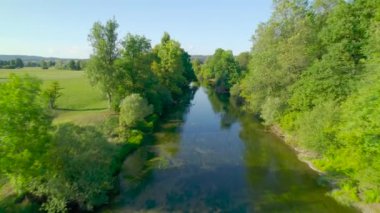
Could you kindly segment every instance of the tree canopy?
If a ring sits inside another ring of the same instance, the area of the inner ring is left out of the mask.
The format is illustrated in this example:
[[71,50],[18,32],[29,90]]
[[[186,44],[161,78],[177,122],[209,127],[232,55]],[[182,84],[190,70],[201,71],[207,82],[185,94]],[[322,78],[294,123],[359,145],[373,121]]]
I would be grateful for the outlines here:
[[260,25],[253,37],[253,44],[248,67],[248,71],[233,90],[244,99],[246,109],[260,115],[266,125],[280,126],[286,135],[291,135],[287,140],[300,147],[316,153],[315,163],[330,175],[342,175],[338,180],[339,189],[333,193],[340,201],[348,203],[359,200],[377,203],[380,199],[378,164],[378,144],[376,113],[378,76],[379,48],[379,1],[361,0],[346,1],[340,0],[319,0],[315,1],[297,0],[276,0],[270,20]]

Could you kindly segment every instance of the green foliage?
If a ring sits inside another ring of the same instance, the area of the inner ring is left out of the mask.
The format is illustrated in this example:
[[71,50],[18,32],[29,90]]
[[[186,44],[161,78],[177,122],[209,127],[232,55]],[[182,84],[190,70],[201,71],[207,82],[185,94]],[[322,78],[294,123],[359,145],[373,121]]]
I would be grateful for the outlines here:
[[15,67],[18,68],[23,68],[24,67],[24,63],[23,62],[20,58],[16,58]]
[[0,123],[3,125],[0,125],[0,174],[6,175],[17,190],[24,190],[30,180],[44,172],[43,161],[46,153],[49,147],[50,136],[49,131],[51,123],[51,119],[46,112],[43,102],[40,96],[40,82],[37,80],[28,76],[22,78],[12,74],[7,82],[0,84]]
[[[360,90],[349,98],[342,106],[342,116],[337,135],[342,155],[338,158],[350,158],[353,160],[349,163],[346,163],[343,168],[346,170],[351,171],[349,175],[357,181],[358,183],[359,190],[364,193],[365,199],[374,202],[378,202],[380,197],[374,195],[379,193],[380,189],[380,171],[378,167],[380,160],[380,145],[379,141],[380,135],[380,125],[379,121],[380,105],[380,100],[379,96],[380,92],[380,76],[377,71],[369,76],[369,79]],[[342,169],[338,167],[337,169]]]
[[17,58],[14,60],[6,61],[0,60],[0,69],[11,69],[22,68],[24,67],[24,63],[21,58]]
[[228,51],[221,49],[217,49],[214,54],[214,55],[208,58],[205,63],[201,68],[200,74],[198,74],[200,79],[208,81],[213,82],[217,91],[222,92],[228,91],[235,83],[237,83],[240,78],[240,68],[233,55],[232,51]]
[[[280,125],[300,147],[314,152],[318,166],[334,178],[338,187],[332,194],[340,201],[349,204],[356,201],[379,202],[380,198],[379,140],[380,136],[379,115],[379,86],[380,37],[379,29],[380,17],[380,1],[358,0],[349,1],[337,0],[319,0],[310,2],[305,0],[274,0],[274,10],[270,20],[260,25],[253,39],[254,43],[250,56],[248,71],[240,82],[232,88],[232,94],[243,96],[246,109],[260,114],[266,125]],[[209,72],[201,76],[212,77]]]
[[[152,50],[150,41],[143,36],[129,34],[119,43],[116,31],[118,25],[115,20],[109,20],[104,27],[101,23],[95,23],[89,36],[93,49],[93,53],[86,66],[87,73],[92,83],[99,85],[103,92],[107,95],[110,107],[118,112],[120,103],[126,96],[135,93],[139,93],[151,103],[153,104],[155,112],[161,114],[165,107],[173,103],[189,86],[190,82],[196,79],[190,59],[190,55],[182,49],[179,42],[172,40],[167,32],[163,37],[161,44],[159,44]],[[117,46],[121,42],[121,47]]]
[[281,106],[281,100],[278,98],[276,98],[268,97],[262,107],[261,112],[261,116],[264,120],[264,123],[267,125],[271,125],[276,124],[281,116],[283,108],[283,106]]
[[121,51],[122,57],[117,62],[117,73],[120,84],[116,85],[117,91],[117,99],[114,104],[119,105],[121,100],[126,96],[133,93],[137,93],[141,94],[148,99],[149,102],[153,103],[156,112],[161,113],[163,102],[160,96],[160,91],[165,90],[159,83],[157,76],[152,72],[151,67],[153,60],[153,55],[150,42],[149,40],[142,36],[128,34],[122,42],[122,47]]
[[137,124],[138,121],[142,121],[142,120],[153,112],[153,106],[148,104],[148,102],[138,94],[132,94],[128,96],[121,102],[120,109],[119,121],[121,127],[132,127]]
[[89,78],[92,83],[96,85],[100,86],[101,90],[106,94],[109,104],[109,108],[111,105],[115,91],[113,90],[114,86],[120,82],[116,73],[115,61],[119,55],[119,50],[117,46],[117,33],[118,23],[114,20],[110,20],[104,25],[98,22],[94,24],[89,36],[89,40],[93,48],[93,53],[88,61],[88,65],[86,71]]
[[[95,207],[108,202],[109,193],[115,186],[116,176],[126,155],[135,147],[142,143],[146,133],[151,133],[155,126],[158,116],[152,113],[162,114],[163,109],[174,103],[189,86],[190,81],[196,80],[190,59],[190,55],[183,50],[178,42],[171,40],[167,33],[160,44],[152,50],[149,40],[142,36],[128,34],[122,42],[118,41],[116,30],[118,25],[114,19],[105,24],[95,23],[89,36],[93,49],[93,53],[86,67],[86,72],[91,82],[97,85],[107,95],[109,104],[116,110],[120,109],[119,117],[116,115],[100,128],[103,132],[94,127],[81,127],[70,124],[59,125],[56,131],[52,132],[51,118],[46,113],[51,112],[44,104],[44,100],[48,100],[50,108],[55,108],[57,99],[62,95],[58,102],[60,107],[87,109],[88,105],[81,105],[93,92],[70,90],[79,82],[83,83],[83,78],[76,82],[68,71],[63,78],[72,84],[66,84],[61,94],[60,81],[54,81],[59,74],[46,71],[34,72],[43,77],[45,81],[51,82],[42,93],[40,90],[40,82],[29,77],[21,78],[12,75],[5,83],[0,84],[0,122],[9,124],[0,127],[0,176],[5,175],[18,191],[27,193],[32,199],[37,198],[42,204],[42,209],[49,212],[64,212],[78,209],[90,211]],[[86,93],[86,97],[78,95],[81,101],[72,101],[76,96],[65,96],[72,91],[78,94]],[[69,69],[77,69],[79,62],[72,60],[68,63]],[[59,63],[55,64],[44,61],[41,67],[63,66]],[[110,115],[105,110],[104,115]],[[88,113],[80,111],[81,115]]]
[[325,154],[325,152],[336,147],[332,147],[337,145],[334,144],[335,137],[334,133],[334,128],[337,122],[339,122],[339,109],[337,109],[336,103],[332,101],[328,101],[316,107],[311,111],[308,111],[298,115],[298,119],[295,121],[296,129],[297,141],[301,146],[306,148],[319,154]]
[[49,106],[50,109],[55,109],[56,107],[56,102],[59,97],[61,97],[62,93],[61,92],[62,88],[60,86],[58,81],[54,81],[48,88],[43,91],[43,96],[47,99]]
[[306,1],[277,1],[275,5],[275,10],[270,20],[266,23],[259,26],[253,39],[254,40],[249,67],[250,71],[241,82],[241,96],[243,96],[248,104],[247,108],[254,112],[260,112],[261,106],[265,101],[266,97],[270,96],[281,100],[281,104],[286,104],[286,101],[290,95],[289,91],[289,87],[293,85],[299,77],[304,69],[309,66],[316,54],[316,40],[314,25],[314,17],[307,9]]
[[197,76],[201,74],[201,66],[202,64],[200,60],[198,59],[194,59],[192,60],[191,61],[192,65],[195,75],[197,75]]
[[339,47],[323,56],[322,60],[318,61],[302,74],[301,80],[295,83],[292,88],[293,92],[292,96],[289,101],[291,107],[298,110],[308,110],[328,100],[343,101],[352,91],[354,85],[356,70],[354,62],[348,54],[340,51]]
[[49,67],[48,63],[44,60],[42,60],[40,64],[40,67],[45,70],[46,69],[50,68]]
[[180,43],[171,39],[168,33],[165,33],[162,39],[160,44],[156,45],[153,50],[156,57],[152,65],[152,70],[157,76],[161,85],[169,90],[173,97],[179,97],[183,93],[182,89],[186,88],[190,83],[187,78],[192,78],[189,74],[191,71],[188,70],[190,65],[189,57],[185,51],[181,48]]
[[70,124],[66,124],[58,127],[54,135],[52,148],[49,152],[49,171],[42,181],[35,183],[34,194],[42,196],[47,196],[47,202],[42,205],[43,209],[49,212],[64,212],[68,210],[67,208],[70,203],[77,203],[81,209],[88,210],[92,210],[94,206],[105,204],[108,200],[108,193],[114,186],[115,177],[113,175],[115,171],[114,162],[115,147],[109,143],[103,135],[93,127],[80,127]]
[[239,65],[240,69],[242,73],[246,73],[248,71],[248,67],[250,59],[250,53],[248,52],[243,52],[239,54],[236,58],[236,60]]
[[84,68],[85,62],[84,60],[56,60],[54,65],[55,69],[62,70],[82,70]]
[[142,133],[141,131],[132,129],[133,130],[129,130],[127,134],[127,139],[128,137],[127,142],[130,144],[135,144],[139,145],[143,141],[144,137],[143,131]]

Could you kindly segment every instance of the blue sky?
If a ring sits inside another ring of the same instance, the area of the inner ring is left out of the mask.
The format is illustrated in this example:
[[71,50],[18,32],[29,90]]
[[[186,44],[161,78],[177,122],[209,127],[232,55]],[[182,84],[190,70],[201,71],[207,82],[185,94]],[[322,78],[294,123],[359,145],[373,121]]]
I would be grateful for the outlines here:
[[32,0],[0,0],[0,54],[16,54],[50,56],[69,58],[87,58],[92,51],[87,40],[87,36],[94,22],[99,21],[104,22],[114,16],[120,25],[118,32],[120,39],[129,33],[144,35],[151,40],[153,45],[159,42],[163,32],[168,31],[174,39],[179,41],[190,54],[212,54],[216,48],[232,49],[235,55],[252,47],[250,39],[259,23],[269,20],[272,8],[272,0]]

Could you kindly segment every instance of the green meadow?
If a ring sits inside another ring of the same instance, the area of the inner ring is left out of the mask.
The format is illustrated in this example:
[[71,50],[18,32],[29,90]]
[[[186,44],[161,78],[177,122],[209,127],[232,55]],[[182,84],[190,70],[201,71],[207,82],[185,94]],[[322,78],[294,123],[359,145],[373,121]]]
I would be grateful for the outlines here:
[[55,113],[54,123],[56,124],[68,122],[72,122],[81,125],[95,124],[104,119],[108,113],[107,106],[107,102],[104,96],[99,89],[91,85],[83,71],[55,70],[56,69],[43,70],[40,68],[22,68],[24,69],[0,70],[0,81],[5,81],[11,73],[18,75],[28,75],[33,76],[39,79],[43,82],[42,89],[46,88],[51,83],[54,81],[58,81],[61,88],[62,96],[57,101],[57,109]]

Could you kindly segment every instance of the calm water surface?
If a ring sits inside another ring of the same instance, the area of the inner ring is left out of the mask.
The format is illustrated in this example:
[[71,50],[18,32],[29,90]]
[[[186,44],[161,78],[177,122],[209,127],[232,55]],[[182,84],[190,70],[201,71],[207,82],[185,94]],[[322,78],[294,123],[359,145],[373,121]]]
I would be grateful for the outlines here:
[[184,110],[174,113],[155,136],[156,140],[154,144],[144,146],[131,155],[125,162],[121,176],[121,193],[114,201],[110,209],[105,211],[121,212],[279,212],[355,212],[338,204],[331,198],[326,195],[327,189],[317,185],[318,175],[303,163],[298,160],[294,152],[275,136],[265,131],[263,127],[250,116],[239,113],[237,109],[230,104],[222,101],[213,93],[204,88],[199,88],[191,102]]

